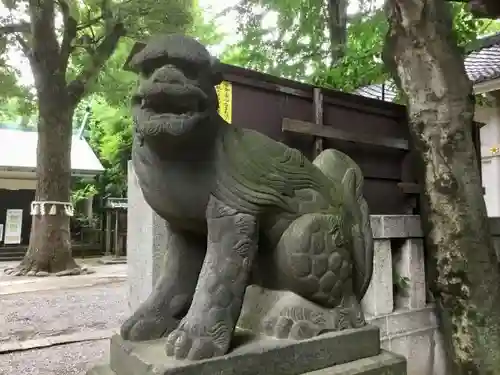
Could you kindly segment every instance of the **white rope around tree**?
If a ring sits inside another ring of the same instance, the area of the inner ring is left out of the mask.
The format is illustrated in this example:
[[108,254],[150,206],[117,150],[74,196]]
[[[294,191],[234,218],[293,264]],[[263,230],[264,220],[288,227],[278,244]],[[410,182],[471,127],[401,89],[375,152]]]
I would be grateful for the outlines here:
[[33,201],[31,204],[31,212],[30,212],[32,216],[43,216],[47,215],[47,210],[48,206],[50,206],[48,213],[48,215],[55,215],[61,212],[61,207],[65,215],[70,217],[74,216],[74,210],[72,202],[50,201]]

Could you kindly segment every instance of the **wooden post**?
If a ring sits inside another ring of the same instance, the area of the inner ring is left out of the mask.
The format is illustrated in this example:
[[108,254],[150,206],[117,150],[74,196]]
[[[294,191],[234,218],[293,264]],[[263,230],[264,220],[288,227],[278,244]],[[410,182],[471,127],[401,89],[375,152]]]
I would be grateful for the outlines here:
[[105,241],[105,255],[107,256],[111,254],[111,245],[112,247],[111,240],[112,242],[111,235],[112,228],[111,224],[112,214],[111,216],[111,212],[108,208],[108,210],[106,210],[106,220]]
[[114,254],[117,258],[120,254],[119,243],[119,209],[118,209],[114,211],[115,224],[114,235]]
[[[314,120],[317,125],[323,126],[323,95],[320,88],[316,87],[313,90],[313,96],[314,116]],[[313,158],[316,158],[323,150],[323,138],[319,137],[315,137],[314,152]]]

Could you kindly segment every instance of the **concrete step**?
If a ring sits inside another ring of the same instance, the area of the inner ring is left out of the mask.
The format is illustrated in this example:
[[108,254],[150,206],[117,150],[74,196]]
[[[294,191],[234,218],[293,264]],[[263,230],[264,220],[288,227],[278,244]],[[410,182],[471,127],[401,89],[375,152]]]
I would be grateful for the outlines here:
[[24,255],[24,251],[22,250],[18,251],[0,251],[0,261],[18,261],[23,259]]
[[402,356],[397,355],[386,351],[383,351],[377,356],[361,359],[351,362],[307,373],[302,375],[407,375],[407,368],[406,359]]

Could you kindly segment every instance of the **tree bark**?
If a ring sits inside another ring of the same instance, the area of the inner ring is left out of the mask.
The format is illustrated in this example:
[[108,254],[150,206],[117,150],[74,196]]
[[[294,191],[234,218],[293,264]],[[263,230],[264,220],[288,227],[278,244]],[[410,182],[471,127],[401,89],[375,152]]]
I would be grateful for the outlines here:
[[[70,161],[73,111],[68,104],[68,96],[61,98],[65,91],[58,95],[53,95],[40,98],[39,105],[37,160],[37,176],[38,180],[35,201],[53,201],[70,202],[70,194],[71,168]],[[43,272],[56,273],[70,270],[73,273],[80,274],[78,266],[72,257],[69,218],[65,213],[62,206],[56,206],[56,215],[34,215],[31,230],[29,248],[17,271],[22,274],[36,274],[41,271]],[[55,103],[60,105],[56,108]]]
[[347,42],[347,0],[328,0],[328,9],[329,19],[328,26],[330,35],[331,51],[331,65],[332,67],[344,56]]
[[406,95],[410,130],[415,148],[422,162],[423,204],[423,222],[428,253],[433,257],[436,274],[430,286],[436,302],[440,324],[447,346],[449,358],[449,374],[500,374],[500,308],[500,278],[498,264],[491,239],[479,171],[479,166],[471,135],[471,128],[474,115],[474,97],[452,29],[451,13],[443,0],[387,0],[386,7],[389,25],[384,54],[384,59],[401,91]]

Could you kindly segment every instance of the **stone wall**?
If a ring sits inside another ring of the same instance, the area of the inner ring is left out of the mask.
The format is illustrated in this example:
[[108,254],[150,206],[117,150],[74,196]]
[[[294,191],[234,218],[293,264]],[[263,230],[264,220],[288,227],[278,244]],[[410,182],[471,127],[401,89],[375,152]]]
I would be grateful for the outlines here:
[[[411,215],[372,215],[371,222],[374,237],[375,251],[373,277],[362,304],[369,321],[380,328],[382,348],[406,356],[408,363],[408,375],[445,375],[444,356],[433,306],[426,301],[425,269],[423,239],[419,216]],[[129,167],[128,198],[129,196],[127,259],[128,264],[129,304],[131,310],[135,310],[149,295],[159,274],[167,238],[164,223],[145,202],[132,169]],[[500,255],[500,218],[490,218],[496,253]],[[394,289],[395,282],[401,287]]]
[[[362,303],[365,312],[369,321],[380,328],[382,348],[403,355],[407,358],[408,375],[446,375],[446,370],[441,336],[437,329],[437,321],[432,303],[428,303],[426,282],[423,237],[419,215],[372,215],[371,219],[375,248],[374,267],[372,280]],[[496,251],[500,260],[500,217],[490,218],[491,230]],[[403,279],[404,288],[394,288],[395,284],[401,285]]]
[[363,307],[369,321],[380,328],[382,348],[403,355],[407,358],[408,375],[445,375],[442,347],[437,329],[437,324],[432,305],[427,303],[423,238],[419,216],[413,215],[372,215],[371,222],[374,237],[375,251],[373,277],[367,292],[362,302]]

